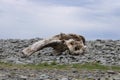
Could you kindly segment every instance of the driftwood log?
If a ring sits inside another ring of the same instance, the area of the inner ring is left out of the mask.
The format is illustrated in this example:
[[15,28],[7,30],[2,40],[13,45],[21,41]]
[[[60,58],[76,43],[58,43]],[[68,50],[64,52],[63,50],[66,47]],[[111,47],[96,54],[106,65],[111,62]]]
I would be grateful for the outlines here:
[[44,39],[34,43],[33,44],[29,46],[24,49],[22,50],[24,51],[22,51],[24,55],[29,56],[36,52],[37,51],[38,51],[44,48],[48,47],[52,47],[57,53],[58,54],[60,54],[66,50],[70,51],[69,52],[69,54],[76,55],[83,54],[86,48],[85,43],[85,38],[83,36],[75,34],[66,34],[63,33],[56,35],[48,39]]

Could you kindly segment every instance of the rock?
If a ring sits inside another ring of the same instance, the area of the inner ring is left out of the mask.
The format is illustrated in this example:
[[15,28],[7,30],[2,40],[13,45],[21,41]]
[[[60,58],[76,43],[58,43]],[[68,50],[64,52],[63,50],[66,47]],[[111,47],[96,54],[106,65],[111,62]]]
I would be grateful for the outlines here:
[[59,79],[62,80],[70,80],[67,78],[61,78],[63,79]]
[[41,76],[40,74],[40,79],[48,79],[50,77],[46,74],[42,74]]
[[1,74],[0,72],[0,77],[5,77],[5,74]]
[[78,70],[74,69],[73,68],[72,73],[78,73]]
[[120,80],[120,75],[117,75],[113,77],[113,80]]
[[20,77],[20,80],[27,80],[29,78],[26,76],[22,75],[18,76]]
[[116,72],[111,70],[108,70],[107,73],[110,74],[116,74]]

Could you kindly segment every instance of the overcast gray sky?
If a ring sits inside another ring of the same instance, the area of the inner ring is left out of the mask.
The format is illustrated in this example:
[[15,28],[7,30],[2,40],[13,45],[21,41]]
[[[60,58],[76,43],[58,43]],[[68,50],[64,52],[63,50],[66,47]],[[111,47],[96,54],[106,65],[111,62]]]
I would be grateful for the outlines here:
[[49,37],[62,32],[65,33],[73,33],[83,35],[88,39],[120,39],[120,0],[0,0],[0,38],[5,38],[3,39],[10,38],[21,38],[19,39],[27,38],[31,38],[40,37],[44,38]]

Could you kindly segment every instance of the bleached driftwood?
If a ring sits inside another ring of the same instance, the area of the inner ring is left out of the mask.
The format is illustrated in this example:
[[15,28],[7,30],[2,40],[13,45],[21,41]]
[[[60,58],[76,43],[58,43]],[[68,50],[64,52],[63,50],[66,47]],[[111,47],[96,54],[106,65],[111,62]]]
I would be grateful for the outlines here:
[[75,54],[80,54],[84,53],[86,47],[85,44],[85,38],[83,36],[74,34],[66,34],[63,33],[56,35],[48,39],[44,39],[34,43],[34,44],[31,45],[26,48],[22,51],[24,55],[29,56],[36,52],[37,51],[38,51],[46,47],[51,47],[60,54],[62,52],[66,50],[67,50],[71,53],[69,54],[77,55]]

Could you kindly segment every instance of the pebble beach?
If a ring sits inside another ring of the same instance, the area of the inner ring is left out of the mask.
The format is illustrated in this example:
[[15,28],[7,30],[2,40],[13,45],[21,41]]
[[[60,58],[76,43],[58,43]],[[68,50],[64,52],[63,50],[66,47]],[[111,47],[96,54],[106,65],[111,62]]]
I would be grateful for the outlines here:
[[[0,62],[8,63],[13,64],[38,64],[47,62],[48,64],[52,62],[56,62],[58,64],[77,64],[94,63],[98,63],[102,65],[109,66],[120,66],[120,40],[104,40],[98,39],[96,40],[86,41],[86,45],[87,47],[86,51],[84,55],[76,55],[78,56],[71,55],[66,51],[62,53],[60,54],[62,55],[54,55],[54,51],[51,47],[47,48],[45,48],[39,51],[28,57],[23,58],[22,50],[26,47],[32,44],[37,41],[42,40],[39,38],[35,38],[33,39],[26,39],[22,40],[18,39],[9,39],[3,40],[5,39],[0,39]],[[85,70],[79,70],[75,69],[67,70],[60,70],[54,69],[50,70],[42,69],[39,70],[21,69],[14,68],[12,69],[0,67],[0,80],[120,80],[120,71],[109,70],[105,71],[95,70],[91,71]]]

